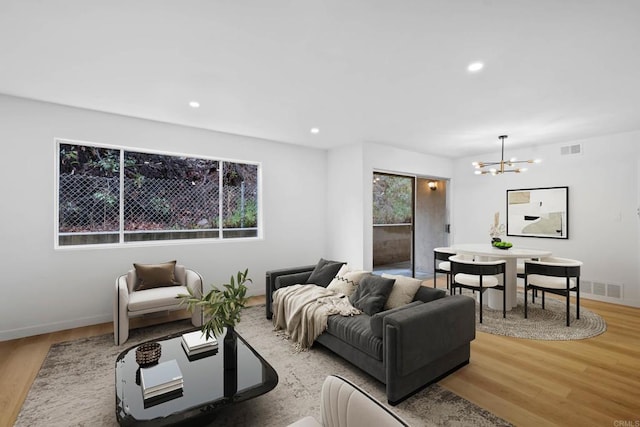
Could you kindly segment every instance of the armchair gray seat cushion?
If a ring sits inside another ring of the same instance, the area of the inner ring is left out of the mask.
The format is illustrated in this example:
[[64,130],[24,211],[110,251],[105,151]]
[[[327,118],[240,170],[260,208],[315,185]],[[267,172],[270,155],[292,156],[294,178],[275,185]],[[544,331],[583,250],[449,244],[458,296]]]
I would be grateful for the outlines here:
[[[121,345],[129,338],[129,319],[151,313],[184,309],[184,306],[180,305],[180,300],[176,298],[179,294],[188,294],[189,288],[197,295],[202,295],[203,279],[197,272],[187,269],[182,265],[176,264],[174,268],[174,277],[177,285],[156,287],[135,290],[139,283],[139,279],[135,267],[126,274],[120,276],[116,279],[113,306],[114,340],[116,345]],[[196,308],[191,315],[192,324],[197,327],[201,326],[203,321],[201,309]]]

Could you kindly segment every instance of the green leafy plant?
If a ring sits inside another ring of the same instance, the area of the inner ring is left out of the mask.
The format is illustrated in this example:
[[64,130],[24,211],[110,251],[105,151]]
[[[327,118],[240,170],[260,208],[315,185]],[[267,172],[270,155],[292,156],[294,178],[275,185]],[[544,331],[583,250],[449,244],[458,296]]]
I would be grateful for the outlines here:
[[214,286],[212,290],[200,297],[196,296],[190,288],[189,295],[181,294],[177,298],[181,299],[181,304],[186,304],[186,308],[192,312],[199,306],[202,310],[206,320],[201,327],[202,332],[206,334],[207,339],[213,336],[219,336],[225,327],[235,327],[240,322],[242,309],[245,307],[247,300],[246,294],[247,290],[245,283],[249,282],[252,283],[252,279],[248,278],[248,268],[244,272],[239,271],[235,277],[231,276],[228,284],[222,284],[223,290]]
[[247,201],[244,212],[237,208],[230,217],[226,218],[224,222],[225,227],[231,228],[252,227],[257,226],[257,206],[255,201]]

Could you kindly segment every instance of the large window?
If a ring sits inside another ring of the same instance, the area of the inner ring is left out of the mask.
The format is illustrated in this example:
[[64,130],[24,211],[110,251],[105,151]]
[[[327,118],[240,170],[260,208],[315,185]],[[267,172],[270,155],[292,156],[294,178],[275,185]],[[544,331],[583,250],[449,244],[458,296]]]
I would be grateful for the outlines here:
[[59,246],[68,246],[94,244],[112,244],[147,241],[216,238],[245,238],[258,236],[258,206],[259,168],[257,164],[234,162],[224,160],[142,152],[113,147],[80,144],[60,140],[58,144],[58,220],[57,237]]

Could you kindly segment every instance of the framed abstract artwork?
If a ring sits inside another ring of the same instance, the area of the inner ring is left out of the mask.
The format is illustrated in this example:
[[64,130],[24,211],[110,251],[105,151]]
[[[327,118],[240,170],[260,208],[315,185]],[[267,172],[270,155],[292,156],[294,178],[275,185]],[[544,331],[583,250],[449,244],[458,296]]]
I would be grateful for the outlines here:
[[554,187],[507,190],[507,235],[512,236],[568,239],[568,186]]

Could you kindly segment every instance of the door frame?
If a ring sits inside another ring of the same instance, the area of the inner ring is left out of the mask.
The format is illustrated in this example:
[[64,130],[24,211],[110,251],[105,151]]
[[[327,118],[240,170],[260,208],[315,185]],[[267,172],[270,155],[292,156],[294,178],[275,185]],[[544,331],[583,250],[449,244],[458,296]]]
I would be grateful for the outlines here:
[[[372,178],[374,180],[376,175],[384,175],[410,179],[412,183],[411,188],[411,211],[410,234],[410,263],[411,277],[415,277],[415,218],[416,214],[415,210],[416,206],[417,176],[414,174],[409,174],[386,171],[377,170],[373,169]],[[373,263],[375,247],[375,243],[372,235],[372,268],[374,267]],[[376,225],[373,223],[372,227]]]

